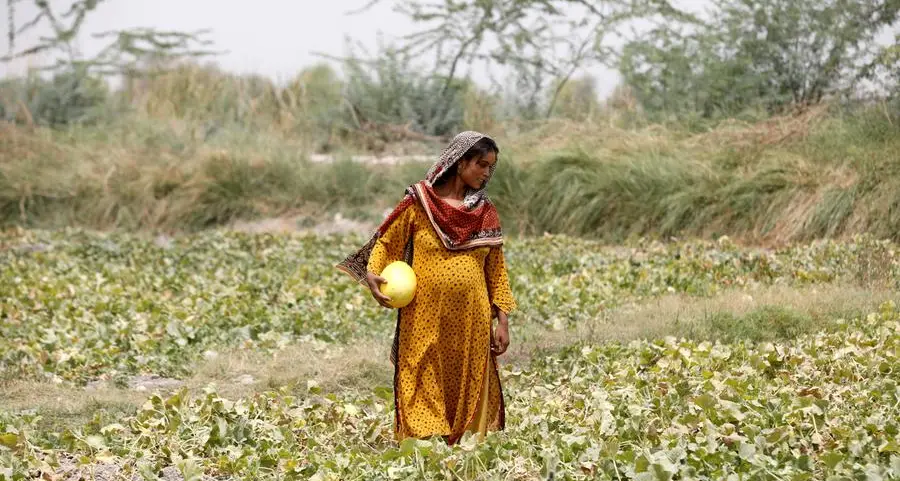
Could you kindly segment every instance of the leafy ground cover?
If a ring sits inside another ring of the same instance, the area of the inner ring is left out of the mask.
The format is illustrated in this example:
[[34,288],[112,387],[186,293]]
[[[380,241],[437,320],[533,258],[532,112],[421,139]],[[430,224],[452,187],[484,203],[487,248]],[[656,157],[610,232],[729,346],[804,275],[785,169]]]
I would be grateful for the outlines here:
[[1,458],[7,473],[53,468],[60,458],[55,449],[62,447],[69,456],[99,469],[112,465],[116,474],[156,479],[156,473],[171,465],[187,480],[207,476],[236,476],[246,479],[576,479],[895,479],[900,476],[898,361],[900,328],[896,306],[887,303],[878,313],[840,324],[834,332],[810,335],[777,344],[699,342],[677,339],[572,346],[559,354],[538,359],[525,370],[506,370],[509,429],[477,445],[470,436],[456,449],[431,440],[403,442],[397,449],[390,440],[390,389],[321,395],[313,383],[303,396],[275,390],[237,401],[222,398],[212,390],[189,397],[184,390],[170,396],[153,395],[135,414],[108,425],[91,424],[56,437],[28,431],[35,418],[23,414],[0,421],[4,451]]
[[[158,240],[123,234],[105,235],[66,231],[53,233],[27,232],[5,235],[0,256],[0,291],[9,294],[1,300],[0,364],[4,377],[64,380],[83,384],[94,379],[146,373],[175,377],[187,375],[193,362],[206,350],[234,347],[245,349],[277,349],[300,339],[345,343],[351,339],[387,337],[393,330],[393,320],[370,301],[369,294],[332,266],[364,240],[358,237],[310,237],[246,234],[223,232]],[[893,255],[889,245],[870,242],[845,243],[827,242],[771,251],[751,251],[726,242],[705,243],[651,244],[624,249],[561,237],[514,241],[507,250],[514,290],[523,307],[516,317],[522,332],[573,327],[625,302],[674,292],[705,297],[727,288],[758,285],[791,285],[834,282],[857,268],[862,253],[880,245],[888,264],[881,267],[890,275]]]
[[[454,449],[429,440],[392,445],[389,376],[375,372],[367,382],[336,389],[313,377],[295,385],[269,385],[247,395],[229,396],[214,385],[161,391],[121,409],[48,425],[49,412],[41,406],[0,407],[0,475],[18,480],[45,473],[94,473],[99,479],[164,477],[270,479],[570,479],[889,479],[900,476],[897,433],[900,315],[892,301],[873,306],[874,292],[834,286],[896,289],[897,269],[895,245],[861,238],[848,242],[826,241],[771,250],[748,249],[723,240],[609,246],[562,236],[511,240],[507,248],[513,286],[522,308],[512,319],[517,346],[534,346],[531,352],[503,365],[510,428],[478,445],[470,439]],[[210,232],[171,239],[70,230],[50,232],[12,230],[0,236],[0,376],[5,388],[29,381],[40,389],[67,385],[70,394],[99,379],[123,387],[131,376],[151,374],[183,379],[195,374],[210,354],[230,350],[274,357],[302,343],[340,350],[367,343],[386,347],[394,319],[332,265],[364,239],[354,236],[320,237]],[[739,309],[696,308],[691,318],[679,318],[665,303],[677,298],[713,303],[728,296],[776,299]],[[584,329],[624,332],[649,317],[654,305],[661,325],[602,343]],[[818,291],[847,303],[847,308],[812,309]],[[552,334],[573,334],[555,347],[544,342]],[[323,351],[296,356],[298,370]]]

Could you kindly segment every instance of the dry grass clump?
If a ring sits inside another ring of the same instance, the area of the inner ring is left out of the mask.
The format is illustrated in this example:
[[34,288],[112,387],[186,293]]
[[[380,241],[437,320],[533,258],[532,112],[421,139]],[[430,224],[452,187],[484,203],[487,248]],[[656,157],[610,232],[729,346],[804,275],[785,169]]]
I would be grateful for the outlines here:
[[829,105],[821,104],[786,114],[777,115],[770,118],[752,123],[731,119],[725,120],[709,132],[703,133],[695,136],[690,140],[698,145],[715,146],[726,145],[732,147],[750,148],[776,145],[791,141],[802,141],[808,138],[811,132],[829,115]]
[[315,164],[307,161],[303,153],[290,143],[249,146],[238,136],[232,144],[192,143],[190,131],[166,133],[172,137],[165,145],[155,145],[160,139],[151,131],[145,139],[130,142],[120,137],[107,140],[92,132],[70,138],[64,134],[0,124],[0,224],[33,227],[52,227],[78,225],[101,229],[191,230],[228,224],[235,221],[295,214],[299,211],[349,209],[364,205],[376,213],[385,207],[378,203],[388,191],[398,197],[404,183],[412,180],[409,166],[397,166],[374,170],[365,165],[342,160],[329,164]]

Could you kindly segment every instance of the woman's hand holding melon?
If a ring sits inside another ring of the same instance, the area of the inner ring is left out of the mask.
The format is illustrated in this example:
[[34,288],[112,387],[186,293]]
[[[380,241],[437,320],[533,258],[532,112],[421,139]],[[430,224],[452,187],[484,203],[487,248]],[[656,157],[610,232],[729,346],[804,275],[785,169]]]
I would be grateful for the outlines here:
[[[389,308],[403,308],[411,302],[415,294],[416,288],[416,276],[412,268],[403,261],[396,261],[389,264],[379,275],[369,272],[367,276],[367,283],[375,298],[382,306]],[[385,288],[381,286],[386,284]]]
[[388,308],[392,308],[388,303],[392,300],[381,292],[380,285],[387,283],[386,279],[372,272],[368,272],[366,278],[367,284],[375,300],[382,306]]

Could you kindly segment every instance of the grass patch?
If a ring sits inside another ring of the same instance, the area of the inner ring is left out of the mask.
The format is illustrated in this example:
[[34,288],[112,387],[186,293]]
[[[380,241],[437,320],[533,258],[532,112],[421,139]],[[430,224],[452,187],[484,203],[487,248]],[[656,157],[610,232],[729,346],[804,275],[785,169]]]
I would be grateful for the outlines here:
[[38,426],[42,431],[49,433],[59,433],[82,426],[99,423],[106,425],[134,412],[146,398],[147,393],[117,388],[105,388],[89,390],[44,382],[24,381],[10,381],[2,383],[0,396],[0,412],[35,412],[41,417]]
[[414,181],[426,167],[404,165],[375,169],[341,158],[333,164],[312,163],[289,141],[249,150],[239,137],[224,147],[188,141],[193,146],[182,149],[128,143],[117,145],[106,139],[80,140],[80,132],[73,140],[47,131],[31,132],[0,123],[0,225],[51,228],[70,226],[87,226],[97,229],[192,231],[229,224],[235,221],[293,215],[299,212],[345,211],[356,217],[374,218],[401,195],[406,185]]
[[744,339],[754,342],[792,339],[804,334],[808,334],[817,330],[828,327],[827,323],[820,323],[831,319],[816,319],[807,313],[801,312],[786,306],[764,306],[744,315],[737,316],[729,312],[719,312],[702,321],[709,333],[702,337],[709,337],[713,339],[728,342]]
[[664,295],[641,302],[633,302],[601,313],[595,317],[582,320],[568,329],[556,331],[550,330],[539,332],[512,328],[513,343],[510,348],[508,359],[517,363],[529,360],[538,352],[553,352],[576,343],[598,343],[658,339],[671,336],[699,341],[711,341],[734,342],[740,340],[755,342],[787,340],[819,331],[827,331],[837,327],[837,321],[855,318],[876,310],[881,304],[892,301],[900,305],[900,295],[890,289],[860,287],[859,285],[836,282],[817,286],[784,286],[729,290],[706,297],[698,297],[681,294]]

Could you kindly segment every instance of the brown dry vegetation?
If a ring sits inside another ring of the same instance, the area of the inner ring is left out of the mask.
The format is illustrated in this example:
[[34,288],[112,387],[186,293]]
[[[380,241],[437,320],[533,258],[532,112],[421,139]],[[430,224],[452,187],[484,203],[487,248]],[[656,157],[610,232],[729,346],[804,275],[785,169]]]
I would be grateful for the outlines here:
[[[490,189],[511,234],[563,233],[618,242],[633,237],[713,237],[725,234],[742,241],[761,244],[779,244],[825,237],[845,237],[864,232],[896,240],[900,231],[900,168],[900,136],[891,119],[876,108],[850,113],[824,106],[756,123],[725,122],[710,131],[695,133],[664,125],[627,126],[612,113],[589,123],[557,119],[533,125],[497,124],[494,134],[501,143],[501,167]],[[305,139],[275,130],[263,132],[230,128],[209,137],[201,123],[139,116],[121,124],[98,127],[75,127],[61,131],[0,125],[0,224],[30,227],[84,226],[98,229],[191,230],[275,217],[308,217],[318,222],[338,212],[356,220],[373,222],[398,199],[404,187],[420,178],[427,165],[420,161],[373,165],[350,161],[351,151],[334,154],[333,162],[310,162]],[[419,150],[436,156],[441,146],[421,143]]]

